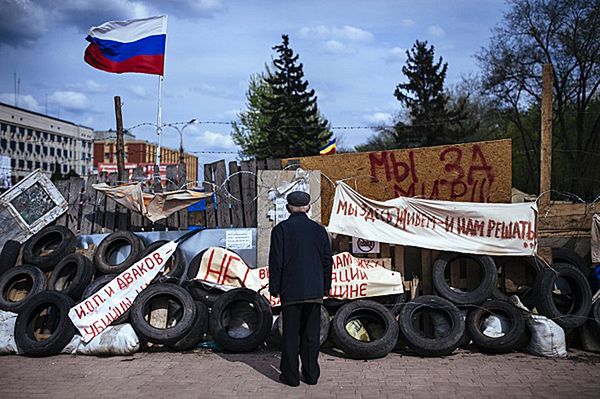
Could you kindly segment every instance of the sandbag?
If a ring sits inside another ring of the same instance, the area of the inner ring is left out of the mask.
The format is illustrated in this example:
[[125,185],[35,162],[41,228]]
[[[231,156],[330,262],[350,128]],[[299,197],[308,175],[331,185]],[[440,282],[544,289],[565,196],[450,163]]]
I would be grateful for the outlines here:
[[85,343],[80,335],[74,336],[61,353],[100,356],[125,355],[130,355],[136,353],[140,347],[140,341],[132,327],[131,324],[126,323],[108,327],[97,336],[93,338],[90,342]]
[[0,354],[17,354],[21,353],[18,349],[14,337],[14,329],[17,317],[17,313],[8,312],[0,310]]
[[564,331],[558,324],[544,316],[538,315],[530,314],[526,322],[527,326],[531,333],[531,338],[526,350],[533,355],[548,357],[567,357],[565,334]]

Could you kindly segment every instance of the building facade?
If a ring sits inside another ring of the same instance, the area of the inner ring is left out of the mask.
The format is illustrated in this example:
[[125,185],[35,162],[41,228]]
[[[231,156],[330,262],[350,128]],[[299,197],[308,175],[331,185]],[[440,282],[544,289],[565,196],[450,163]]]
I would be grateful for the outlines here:
[[[124,144],[125,160],[126,164],[134,164],[141,165],[154,164],[156,159],[157,144],[143,140],[132,140],[125,136]],[[97,170],[99,164],[116,164],[116,140],[100,140],[94,142],[93,161],[94,166]],[[184,156],[186,167],[186,180],[189,182],[198,182],[198,160],[197,156],[184,152]],[[161,147],[161,164],[179,164],[179,150],[177,150],[165,147]]]
[[11,165],[11,176],[14,183],[38,168],[50,176],[58,166],[60,173],[65,174],[72,170],[82,177],[89,175],[92,169],[92,145],[94,136],[93,129],[67,121],[38,113],[3,103],[0,103],[0,154],[9,157]]

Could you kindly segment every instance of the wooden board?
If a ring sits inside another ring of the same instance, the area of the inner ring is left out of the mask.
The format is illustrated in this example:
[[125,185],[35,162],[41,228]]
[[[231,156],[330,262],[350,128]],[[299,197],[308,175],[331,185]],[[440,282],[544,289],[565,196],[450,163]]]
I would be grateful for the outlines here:
[[69,208],[67,212],[67,226],[73,233],[78,234],[79,225],[79,219],[80,203],[83,180],[78,177],[71,177],[69,181]]
[[[205,199],[206,203],[206,215],[205,220],[207,228],[216,228],[216,213],[214,207],[214,196]],[[212,164],[204,164],[204,188],[206,192],[214,192],[215,190],[213,173]]]
[[[69,203],[69,180],[60,180],[54,183],[58,190],[65,199],[68,205]],[[68,210],[64,213],[57,219],[56,224],[59,225],[66,226],[67,224],[67,218]]]
[[[115,229],[115,220],[116,206],[116,202],[110,198],[106,197],[105,218],[105,223],[104,221],[105,232],[113,232]],[[114,186],[117,181],[117,173],[111,173],[108,175],[109,185]]]
[[[166,172],[166,191],[176,191],[178,187],[177,186],[177,169],[178,169],[177,165],[167,165]],[[176,230],[178,227],[178,217],[177,212],[167,217],[166,224],[169,230]]]
[[230,178],[228,184],[228,191],[232,197],[230,197],[231,209],[231,220],[233,227],[245,227],[241,190],[241,173],[236,174],[241,170],[236,161],[230,161],[229,164],[229,170]]
[[[416,196],[433,199],[479,202],[511,202],[512,166],[511,140],[491,141],[442,146],[359,153],[338,154],[329,156],[315,156],[282,160],[282,165],[297,164],[305,170],[319,170],[333,181],[347,179],[346,183],[357,189],[363,195],[378,200],[385,200],[401,196]],[[335,188],[330,184],[322,184],[322,222],[328,224]]]
[[[141,231],[143,228],[143,217],[140,213],[136,212],[130,212],[131,224],[131,231]],[[133,182],[141,182],[145,182],[144,172],[142,167],[138,166],[134,170],[132,174],[132,178]]]
[[227,178],[227,173],[225,161],[221,160],[213,164],[214,178],[214,182],[218,188],[216,193],[217,209],[216,208],[217,216],[217,226],[220,228],[231,228],[231,219],[229,205],[229,200],[226,193],[222,189],[223,184]]
[[[104,231],[105,213],[106,199],[106,195],[100,192],[97,192],[96,197],[96,207],[93,231],[94,234],[101,233]],[[106,181],[106,176],[104,173],[99,175],[98,180],[99,183]]]
[[244,213],[245,227],[256,227],[257,219],[256,195],[257,193],[257,180],[255,174],[257,170],[255,160],[251,160],[247,161],[242,161],[240,167],[242,171],[251,173],[241,173],[242,194]]
[[[269,211],[275,212],[275,204],[269,197],[269,190],[265,188],[261,190],[262,194],[257,198],[257,264],[259,267],[268,265],[268,257],[270,246],[271,229],[276,225],[274,215],[270,216]],[[295,171],[282,171],[260,170],[258,173],[258,180],[266,187],[271,187],[274,189],[288,182],[292,181],[295,175]],[[321,174],[317,171],[309,173],[309,188],[311,197],[314,201],[311,206],[309,217],[316,222],[320,222],[321,213],[320,208]]]
[[90,175],[87,179],[85,190],[82,196],[82,207],[80,227],[80,234],[92,234],[96,207],[96,199],[97,191],[91,186],[97,183],[97,175]]

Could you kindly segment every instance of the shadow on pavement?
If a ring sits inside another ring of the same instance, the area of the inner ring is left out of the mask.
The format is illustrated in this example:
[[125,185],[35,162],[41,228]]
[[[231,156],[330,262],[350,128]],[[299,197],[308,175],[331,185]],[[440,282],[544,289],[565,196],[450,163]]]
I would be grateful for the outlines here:
[[222,358],[230,362],[235,362],[244,363],[266,377],[278,383],[279,383],[279,375],[280,373],[279,368],[280,358],[276,355],[280,352],[271,351],[267,352],[245,353],[214,353]]

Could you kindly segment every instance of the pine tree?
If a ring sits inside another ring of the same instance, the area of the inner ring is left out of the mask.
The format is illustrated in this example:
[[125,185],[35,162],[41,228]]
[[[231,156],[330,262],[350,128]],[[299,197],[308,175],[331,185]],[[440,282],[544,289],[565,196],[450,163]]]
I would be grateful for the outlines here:
[[449,109],[449,98],[444,89],[444,83],[446,76],[448,64],[443,62],[442,56],[435,62],[434,46],[428,46],[427,41],[422,42],[417,40],[412,49],[406,52],[408,60],[402,70],[409,82],[397,84],[394,95],[402,104],[408,112],[409,123],[397,122],[394,134],[398,143],[410,146],[427,146],[455,142],[460,134],[460,129],[457,123],[464,118],[464,107],[460,106],[453,110]]
[[235,125],[232,134],[234,141],[242,147],[242,153],[260,159],[293,157],[317,155],[321,147],[327,143],[331,136],[328,121],[320,115],[317,105],[317,97],[314,90],[308,90],[308,81],[304,80],[303,64],[298,62],[299,57],[289,46],[289,36],[282,35],[282,44],[272,47],[279,55],[273,61],[272,71],[267,67],[267,73],[251,83],[247,94],[248,102],[248,110],[240,114],[240,125]]

